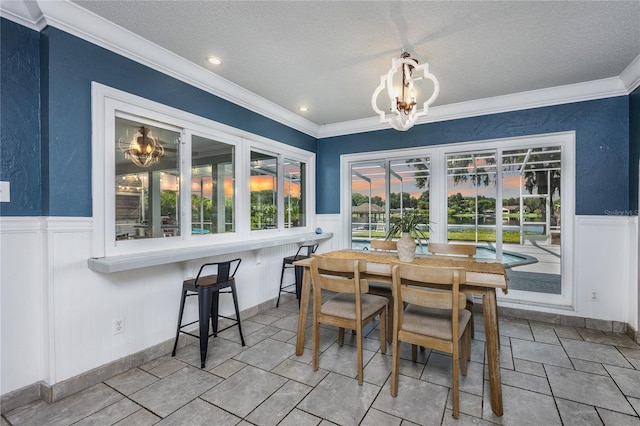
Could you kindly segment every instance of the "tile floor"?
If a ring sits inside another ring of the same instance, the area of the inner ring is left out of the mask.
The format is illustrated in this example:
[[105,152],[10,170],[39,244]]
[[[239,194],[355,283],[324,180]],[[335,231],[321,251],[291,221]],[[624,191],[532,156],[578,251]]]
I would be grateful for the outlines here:
[[206,369],[199,369],[199,352],[195,341],[179,350],[175,359],[168,354],[52,404],[36,402],[7,413],[2,417],[2,425],[241,425],[452,425],[640,425],[640,347],[625,335],[577,328],[501,318],[501,369],[504,406],[504,417],[494,416],[490,408],[481,315],[476,315],[476,332],[468,374],[461,378],[461,416],[457,421],[451,417],[450,356],[433,351],[420,352],[417,364],[410,361],[410,347],[403,347],[398,398],[392,398],[389,393],[391,354],[383,355],[379,352],[378,331],[370,324],[364,346],[364,385],[358,386],[356,378],[355,336],[348,335],[344,347],[337,347],[337,329],[322,328],[320,369],[314,373],[311,367],[311,331],[307,333],[306,351],[300,358],[294,355],[298,307],[295,299],[289,299],[281,306],[243,321],[247,347],[241,347],[235,327],[210,340]]

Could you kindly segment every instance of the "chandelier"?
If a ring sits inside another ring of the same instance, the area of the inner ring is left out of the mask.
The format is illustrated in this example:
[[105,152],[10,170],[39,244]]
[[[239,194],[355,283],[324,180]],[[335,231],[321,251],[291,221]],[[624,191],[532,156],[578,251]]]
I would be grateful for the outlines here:
[[[419,117],[427,115],[429,106],[435,101],[439,92],[439,83],[435,76],[429,72],[427,63],[419,65],[417,59],[411,58],[409,53],[403,52],[400,58],[393,58],[390,70],[380,77],[380,84],[373,93],[371,101],[373,109],[380,117],[380,123],[388,122],[395,130],[405,131],[412,127]],[[417,96],[414,83],[426,79],[433,81],[433,92],[429,98],[422,103],[422,109],[418,108]],[[390,103],[389,114],[377,107],[378,96],[386,87]],[[414,72],[419,75],[414,76]]]
[[124,154],[125,158],[130,160],[139,167],[148,167],[158,162],[164,154],[164,148],[157,139],[153,137],[150,130],[142,125],[135,133],[131,141],[127,141],[124,136],[119,139],[119,147]]

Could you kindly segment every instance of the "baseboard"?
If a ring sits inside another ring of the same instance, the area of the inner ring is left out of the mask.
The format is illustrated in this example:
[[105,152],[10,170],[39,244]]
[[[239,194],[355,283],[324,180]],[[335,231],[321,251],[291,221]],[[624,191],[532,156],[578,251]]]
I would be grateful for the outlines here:
[[41,399],[40,393],[42,381],[32,384],[0,396],[0,415],[37,400]]
[[627,324],[627,332],[626,334],[637,343],[640,344],[640,332],[636,330],[630,325]]
[[[42,400],[48,403],[57,401],[115,376],[171,352],[173,348],[174,337],[161,343],[83,373],[58,383],[50,385],[42,381],[24,387],[0,396],[0,413],[5,413],[22,406],[38,400]],[[244,310],[240,314],[242,320],[252,317],[275,307],[276,298]],[[189,343],[189,337],[182,335],[177,346],[182,347]]]
[[[503,307],[498,306],[498,314],[500,318],[509,318],[540,322],[580,328],[593,329],[608,332],[624,333],[637,343],[640,343],[640,333],[627,323],[616,321],[603,320],[553,313],[535,311],[517,308]],[[474,303],[474,310],[480,314],[482,313],[482,303]]]

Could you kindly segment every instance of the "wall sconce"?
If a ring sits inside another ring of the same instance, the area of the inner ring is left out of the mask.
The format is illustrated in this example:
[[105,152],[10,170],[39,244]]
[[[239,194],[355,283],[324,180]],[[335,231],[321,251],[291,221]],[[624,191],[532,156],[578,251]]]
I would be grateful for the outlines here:
[[[439,83],[435,76],[429,72],[427,63],[419,65],[417,59],[411,58],[409,53],[403,52],[400,58],[392,58],[392,65],[389,71],[380,77],[380,85],[375,89],[371,100],[374,111],[379,114],[381,123],[388,122],[395,130],[405,131],[412,127],[420,116],[428,115],[428,106],[433,103],[439,94]],[[422,103],[422,109],[416,108],[418,104],[414,82],[425,79],[432,80],[434,86],[432,96]],[[389,115],[377,107],[377,98],[386,86],[390,102]],[[397,92],[394,86],[394,78],[397,73],[401,73],[402,80],[399,84],[400,88]],[[422,71],[422,75],[413,76],[414,71]]]

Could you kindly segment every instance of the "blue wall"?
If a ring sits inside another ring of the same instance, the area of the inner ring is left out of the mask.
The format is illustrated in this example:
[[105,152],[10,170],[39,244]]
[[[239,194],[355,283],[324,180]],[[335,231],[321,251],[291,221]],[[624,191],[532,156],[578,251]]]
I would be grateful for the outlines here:
[[[30,188],[26,193],[30,204],[35,204],[35,199],[42,199],[42,205],[26,208],[11,203],[2,211],[2,215],[87,216],[92,215],[91,190],[91,82],[95,81],[197,115],[313,152],[316,148],[316,139],[175,79],[54,28],[48,27],[40,35],[41,90],[40,94],[42,137],[41,161],[42,189]],[[26,29],[3,19],[3,30],[0,48],[4,55],[6,49],[21,50],[22,46],[17,38]],[[10,170],[12,189],[24,187],[29,179]],[[17,132],[23,132],[22,127],[31,128],[33,123],[5,122],[3,113],[3,131],[6,125]],[[3,145],[9,157],[20,157],[22,151],[3,140]],[[3,61],[3,77],[20,79],[22,74],[5,66]],[[35,180],[41,174],[32,167]],[[38,83],[29,85],[37,90]],[[37,64],[31,72],[37,72]]]
[[[278,123],[54,28],[47,28],[41,34],[1,18],[0,61],[1,80],[0,149],[0,179],[11,181],[12,202],[0,204],[0,214],[4,216],[91,216],[91,80],[241,129],[311,151],[316,152],[316,139]],[[631,96],[627,96],[421,125],[404,132],[386,130],[317,140],[317,213],[339,213],[340,197],[339,155],[360,152],[431,145],[576,130],[576,213],[583,215],[602,215],[612,211],[627,212],[638,208],[638,160],[640,156],[640,93],[637,89]]]
[[39,34],[36,32],[1,18],[0,26],[0,180],[11,182],[11,203],[0,203],[0,214],[7,216],[37,216],[41,214],[42,207],[41,203],[40,142],[40,106],[39,87],[40,83]]
[[420,125],[405,132],[387,130],[321,139],[318,143],[317,158],[318,175],[317,180],[317,212],[327,214],[340,212],[340,193],[334,189],[340,187],[340,155],[371,151],[435,145],[549,133],[576,130],[576,215],[603,215],[611,211],[629,211],[629,97],[623,96],[612,98],[526,110]]

